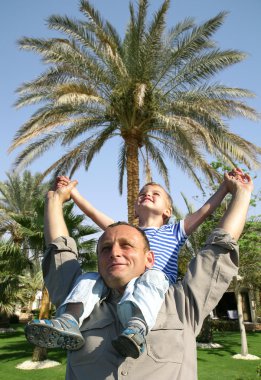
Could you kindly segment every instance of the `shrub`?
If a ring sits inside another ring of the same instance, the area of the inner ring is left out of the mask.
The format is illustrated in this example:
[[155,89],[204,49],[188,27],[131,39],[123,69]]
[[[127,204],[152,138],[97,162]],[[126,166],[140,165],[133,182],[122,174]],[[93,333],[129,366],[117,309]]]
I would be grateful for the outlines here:
[[9,318],[9,323],[12,324],[18,324],[19,322],[19,316],[16,314],[12,314]]

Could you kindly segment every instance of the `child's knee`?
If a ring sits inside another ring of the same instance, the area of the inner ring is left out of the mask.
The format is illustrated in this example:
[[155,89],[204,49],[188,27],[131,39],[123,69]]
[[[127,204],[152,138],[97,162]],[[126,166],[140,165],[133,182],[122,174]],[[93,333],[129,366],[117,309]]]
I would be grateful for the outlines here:
[[152,270],[147,270],[138,280],[140,283],[145,282],[165,290],[166,291],[169,286],[169,280],[167,277],[161,270],[151,269]]

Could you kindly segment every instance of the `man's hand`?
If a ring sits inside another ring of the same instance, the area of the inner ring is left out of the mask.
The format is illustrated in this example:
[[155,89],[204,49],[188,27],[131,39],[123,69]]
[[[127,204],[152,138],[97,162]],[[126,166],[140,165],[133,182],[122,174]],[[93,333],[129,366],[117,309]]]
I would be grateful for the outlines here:
[[224,179],[228,190],[231,194],[235,194],[236,191],[240,189],[244,189],[245,191],[252,192],[254,187],[253,184],[251,177],[247,174],[244,173],[241,169],[237,168],[236,168],[231,171],[232,172],[226,173],[225,172]]
[[57,176],[55,183],[55,190],[57,190],[59,188],[69,185],[70,181],[71,182],[69,177],[63,175],[61,176]]
[[77,185],[77,180],[72,181],[66,186],[58,188],[54,191],[51,190],[47,193],[45,205],[44,232],[46,244],[47,245],[49,244],[60,236],[69,236],[69,233],[63,217],[63,203],[70,199],[70,195],[73,188]]
[[[76,180],[72,181],[68,180],[67,182],[63,179],[58,186],[57,179],[56,182],[55,187],[55,191],[49,191],[47,194],[47,199],[51,199],[56,200],[63,204],[65,202],[70,200],[71,196],[71,192],[75,187],[78,183],[78,181]],[[63,183],[63,185],[60,184]],[[67,178],[69,177],[64,177]]]
[[241,169],[233,169],[233,171],[224,175],[224,181],[226,184],[228,191],[232,194],[232,198],[228,207],[224,215],[219,224],[219,227],[223,228],[229,234],[237,241],[242,233],[245,224],[246,218],[251,196],[251,192],[253,191],[253,183],[251,178],[248,174],[244,174]]

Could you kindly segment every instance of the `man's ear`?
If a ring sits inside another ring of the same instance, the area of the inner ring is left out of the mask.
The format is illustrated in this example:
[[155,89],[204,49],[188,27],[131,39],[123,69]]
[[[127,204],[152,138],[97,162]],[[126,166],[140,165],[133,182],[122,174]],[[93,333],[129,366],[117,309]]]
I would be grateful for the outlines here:
[[144,266],[148,269],[151,269],[153,267],[155,260],[154,254],[153,251],[148,251],[146,252],[147,258],[146,265]]

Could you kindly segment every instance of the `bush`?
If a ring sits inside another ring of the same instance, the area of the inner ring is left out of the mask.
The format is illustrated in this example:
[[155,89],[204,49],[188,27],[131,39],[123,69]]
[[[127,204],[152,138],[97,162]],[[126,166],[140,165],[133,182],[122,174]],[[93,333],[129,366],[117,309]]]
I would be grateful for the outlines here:
[[197,342],[202,343],[209,343],[213,341],[213,332],[218,331],[218,332],[233,331],[239,331],[239,327],[238,320],[218,320],[207,318],[204,321],[202,328],[198,336],[197,337]]
[[213,331],[217,331],[221,332],[228,331],[239,331],[239,325],[238,320],[217,320],[213,319],[215,320],[211,320],[211,326]]
[[9,323],[12,324],[18,324],[19,322],[19,316],[15,314],[14,314],[10,316],[9,319]]
[[36,309],[32,310],[33,317],[34,319],[38,319],[39,317],[39,315],[40,309]]
[[212,321],[209,316],[204,321],[200,332],[198,336],[197,337],[197,342],[202,343],[211,343],[213,340],[213,333],[212,335],[213,330]]

